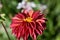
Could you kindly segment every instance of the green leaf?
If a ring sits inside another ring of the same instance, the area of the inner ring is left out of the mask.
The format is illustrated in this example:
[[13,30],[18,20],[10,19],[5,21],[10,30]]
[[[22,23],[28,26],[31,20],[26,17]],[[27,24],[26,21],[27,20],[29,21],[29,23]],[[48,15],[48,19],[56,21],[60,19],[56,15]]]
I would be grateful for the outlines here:
[[0,14],[0,21],[5,21],[5,14]]
[[56,37],[56,39],[54,40],[60,40],[60,32]]

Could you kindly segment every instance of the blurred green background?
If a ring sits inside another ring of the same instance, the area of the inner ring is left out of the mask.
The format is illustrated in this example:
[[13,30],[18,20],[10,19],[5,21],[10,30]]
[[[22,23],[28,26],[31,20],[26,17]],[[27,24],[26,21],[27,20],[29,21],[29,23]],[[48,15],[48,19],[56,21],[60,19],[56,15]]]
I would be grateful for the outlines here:
[[[37,3],[37,4],[40,3],[40,4],[44,4],[47,5],[47,9],[46,9],[47,11],[44,11],[44,14],[46,14],[46,18],[49,20],[47,21],[47,27],[46,27],[46,30],[43,32],[43,35],[40,35],[37,37],[37,40],[60,40],[60,0],[29,0],[29,1],[32,1],[34,2]],[[18,13],[20,10],[16,9],[17,6],[19,2],[21,2],[22,0],[0,0],[0,4],[2,4],[2,8],[0,7],[0,14],[5,14],[5,17],[4,18],[2,17],[2,18],[0,18],[0,20],[5,19],[4,23],[6,25],[6,28],[7,28],[10,37],[10,36],[11,40],[16,40],[15,36],[14,35],[12,35],[11,30],[9,27],[11,22],[11,17],[14,16],[15,14]],[[0,24],[0,40],[8,40],[8,38],[3,27],[2,27],[2,25]],[[0,5],[1,6],[1,5]]]

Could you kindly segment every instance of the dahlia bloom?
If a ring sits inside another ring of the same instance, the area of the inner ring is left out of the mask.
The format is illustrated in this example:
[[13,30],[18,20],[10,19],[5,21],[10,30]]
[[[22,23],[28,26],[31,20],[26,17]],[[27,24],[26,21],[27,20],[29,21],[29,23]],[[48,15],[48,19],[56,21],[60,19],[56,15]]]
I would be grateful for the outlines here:
[[10,26],[12,30],[12,33],[16,36],[18,40],[20,40],[21,36],[23,39],[24,40],[28,40],[29,34],[33,40],[37,40],[36,39],[37,36],[42,34],[42,33],[46,27],[46,17],[45,19],[44,14],[41,14],[40,11],[34,11],[30,10],[28,13],[25,9],[23,12],[19,13],[12,18],[12,22]]

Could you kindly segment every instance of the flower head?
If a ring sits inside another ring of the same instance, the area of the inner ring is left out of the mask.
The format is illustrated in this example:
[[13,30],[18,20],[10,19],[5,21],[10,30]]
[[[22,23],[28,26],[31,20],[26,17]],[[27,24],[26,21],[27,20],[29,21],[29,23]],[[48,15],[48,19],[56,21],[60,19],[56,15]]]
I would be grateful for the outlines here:
[[31,36],[33,40],[37,40],[36,39],[37,36],[42,34],[42,33],[46,27],[46,17],[45,19],[44,14],[41,14],[40,11],[34,11],[30,10],[28,13],[26,10],[24,11],[20,13],[19,13],[12,18],[12,22],[10,26],[14,35],[18,38],[18,40],[22,37],[24,40],[28,40],[29,34]]

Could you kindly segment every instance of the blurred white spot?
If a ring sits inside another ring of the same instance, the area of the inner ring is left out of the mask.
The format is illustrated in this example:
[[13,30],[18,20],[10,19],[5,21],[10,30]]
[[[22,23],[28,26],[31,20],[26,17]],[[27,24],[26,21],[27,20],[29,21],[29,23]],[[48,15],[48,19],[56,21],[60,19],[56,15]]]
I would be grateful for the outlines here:
[[29,2],[31,7],[34,7],[32,8],[36,7],[36,4],[34,2]]
[[37,7],[42,13],[47,7],[48,6],[41,4],[36,4],[33,2],[27,2],[27,0],[24,0],[20,3],[18,3],[17,9],[21,9],[22,8],[27,10],[28,11],[33,9],[31,8],[36,8]]
[[42,5],[41,3],[40,8],[42,10],[44,10],[48,7],[46,5]]
[[47,9],[47,5],[39,4],[38,3],[38,7],[42,13],[45,9]]
[[20,39],[21,40],[23,40],[22,36]]
[[0,10],[2,8],[2,4],[0,2]]
[[21,3],[18,3],[17,9],[21,9],[22,5],[21,7]]
[[31,10],[32,8],[36,7],[36,4],[33,2],[28,2],[23,0],[21,3],[18,3],[17,9],[21,9],[22,8],[27,10]]

